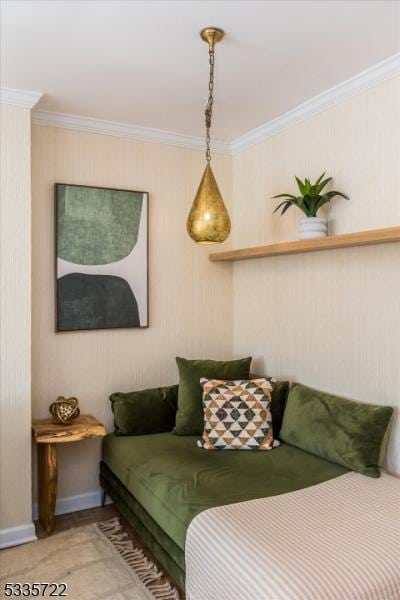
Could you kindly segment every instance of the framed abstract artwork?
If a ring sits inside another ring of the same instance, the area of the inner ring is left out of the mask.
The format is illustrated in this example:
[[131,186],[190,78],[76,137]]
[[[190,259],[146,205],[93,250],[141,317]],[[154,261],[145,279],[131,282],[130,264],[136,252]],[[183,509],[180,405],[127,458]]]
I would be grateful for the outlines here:
[[56,332],[118,328],[148,327],[148,192],[143,192],[56,183],[55,188],[56,295]]

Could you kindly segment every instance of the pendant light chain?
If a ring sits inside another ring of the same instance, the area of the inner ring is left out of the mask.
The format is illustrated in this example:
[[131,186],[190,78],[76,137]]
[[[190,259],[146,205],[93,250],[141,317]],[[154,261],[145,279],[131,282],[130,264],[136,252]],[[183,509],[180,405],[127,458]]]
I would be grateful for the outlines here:
[[206,138],[206,160],[209,164],[211,160],[210,141],[210,133],[212,117],[213,100],[214,82],[214,51],[210,47],[209,52],[209,64],[210,68],[209,75],[209,95],[205,111]]

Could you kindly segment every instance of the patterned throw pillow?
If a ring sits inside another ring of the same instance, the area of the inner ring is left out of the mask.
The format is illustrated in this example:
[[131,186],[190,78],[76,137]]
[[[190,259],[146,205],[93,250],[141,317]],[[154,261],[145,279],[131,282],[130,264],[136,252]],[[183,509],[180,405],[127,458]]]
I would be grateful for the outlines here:
[[279,442],[273,439],[272,420],[270,409],[272,385],[264,378],[248,380],[210,380],[202,378],[200,382],[203,388],[204,428],[202,442],[198,442],[198,446],[210,450],[222,449],[237,450],[270,450],[279,445]]

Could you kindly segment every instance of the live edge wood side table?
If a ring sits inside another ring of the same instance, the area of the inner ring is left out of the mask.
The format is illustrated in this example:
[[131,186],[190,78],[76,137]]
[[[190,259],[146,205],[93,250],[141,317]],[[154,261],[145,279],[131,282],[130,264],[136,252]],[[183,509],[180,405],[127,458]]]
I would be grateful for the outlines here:
[[62,425],[54,424],[51,419],[36,420],[32,421],[32,435],[38,446],[38,483],[39,505],[39,521],[47,534],[53,533],[55,526],[55,508],[57,492],[57,444],[74,442],[89,438],[102,437],[106,434],[104,425],[91,415],[81,415],[70,425]]

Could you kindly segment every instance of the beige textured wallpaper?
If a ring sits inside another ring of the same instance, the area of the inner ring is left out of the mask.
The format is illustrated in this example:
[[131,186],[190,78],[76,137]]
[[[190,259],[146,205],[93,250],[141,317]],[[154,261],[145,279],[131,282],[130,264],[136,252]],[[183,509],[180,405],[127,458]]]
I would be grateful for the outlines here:
[[[396,416],[391,435],[387,464],[389,470],[400,475],[400,429],[399,425],[400,385],[400,243],[246,261],[234,263],[234,353],[246,355],[250,353],[255,357],[257,369],[279,377],[287,377],[318,388],[367,402],[396,406]],[[297,239],[297,223],[302,214],[293,207],[283,217],[271,214],[274,204],[270,196],[283,192],[295,192],[294,175],[316,178],[325,170],[334,177],[334,188],[347,193],[352,200],[335,200],[328,212],[331,232],[340,233],[400,225],[400,78],[394,78],[233,157],[233,245],[237,247]]]
[[[1,150],[0,183],[1,191],[0,248],[0,446],[0,530],[26,525],[28,530],[23,535],[34,534],[31,516],[31,433],[31,362],[30,353],[31,331],[31,272],[30,249],[31,240],[30,175],[30,140],[31,130],[29,109],[0,104],[1,122]],[[29,523],[33,529],[29,533]]]
[[[398,301],[400,294],[400,244],[248,261],[231,264],[208,263],[208,247],[196,247],[186,235],[185,220],[203,169],[203,153],[119,138],[39,126],[33,126],[33,270],[32,339],[33,415],[46,417],[48,406],[57,395],[78,395],[83,411],[93,412],[111,428],[112,421],[108,397],[112,391],[124,391],[178,381],[174,358],[178,354],[191,357],[255,356],[254,368],[364,401],[400,406],[400,319]],[[392,79],[233,157],[215,156],[214,167],[220,186],[231,212],[233,226],[232,247],[296,239],[299,215],[294,209],[282,217],[272,214],[272,194],[294,190],[293,175],[316,177],[325,169],[334,177],[334,186],[350,195],[351,201],[337,200],[328,211],[332,234],[400,224],[400,172],[399,79]],[[54,334],[54,279],[53,184],[57,182],[84,184],[145,190],[150,192],[150,329],[107,331]],[[90,492],[98,488],[97,469],[101,443],[91,440],[60,448],[60,497]],[[397,413],[389,448],[388,469],[400,473],[399,423]]]
[[[107,136],[77,132],[34,125],[32,154],[33,218],[32,360],[33,384],[33,416],[45,418],[50,403],[59,395],[75,395],[80,399],[82,412],[91,412],[111,427],[112,421],[108,395],[114,391],[126,391],[178,382],[174,356],[230,358],[232,351],[232,275],[230,267],[208,263],[208,247],[197,247],[187,236],[185,228],[186,218],[204,167],[204,157],[201,152]],[[54,334],[54,285],[53,186],[55,182],[93,185],[149,191],[149,329],[139,330],[131,329],[65,333]],[[99,440],[90,440],[60,448],[59,498],[89,492],[98,489]],[[220,188],[229,206],[231,197],[231,157],[214,155],[213,163]]]

